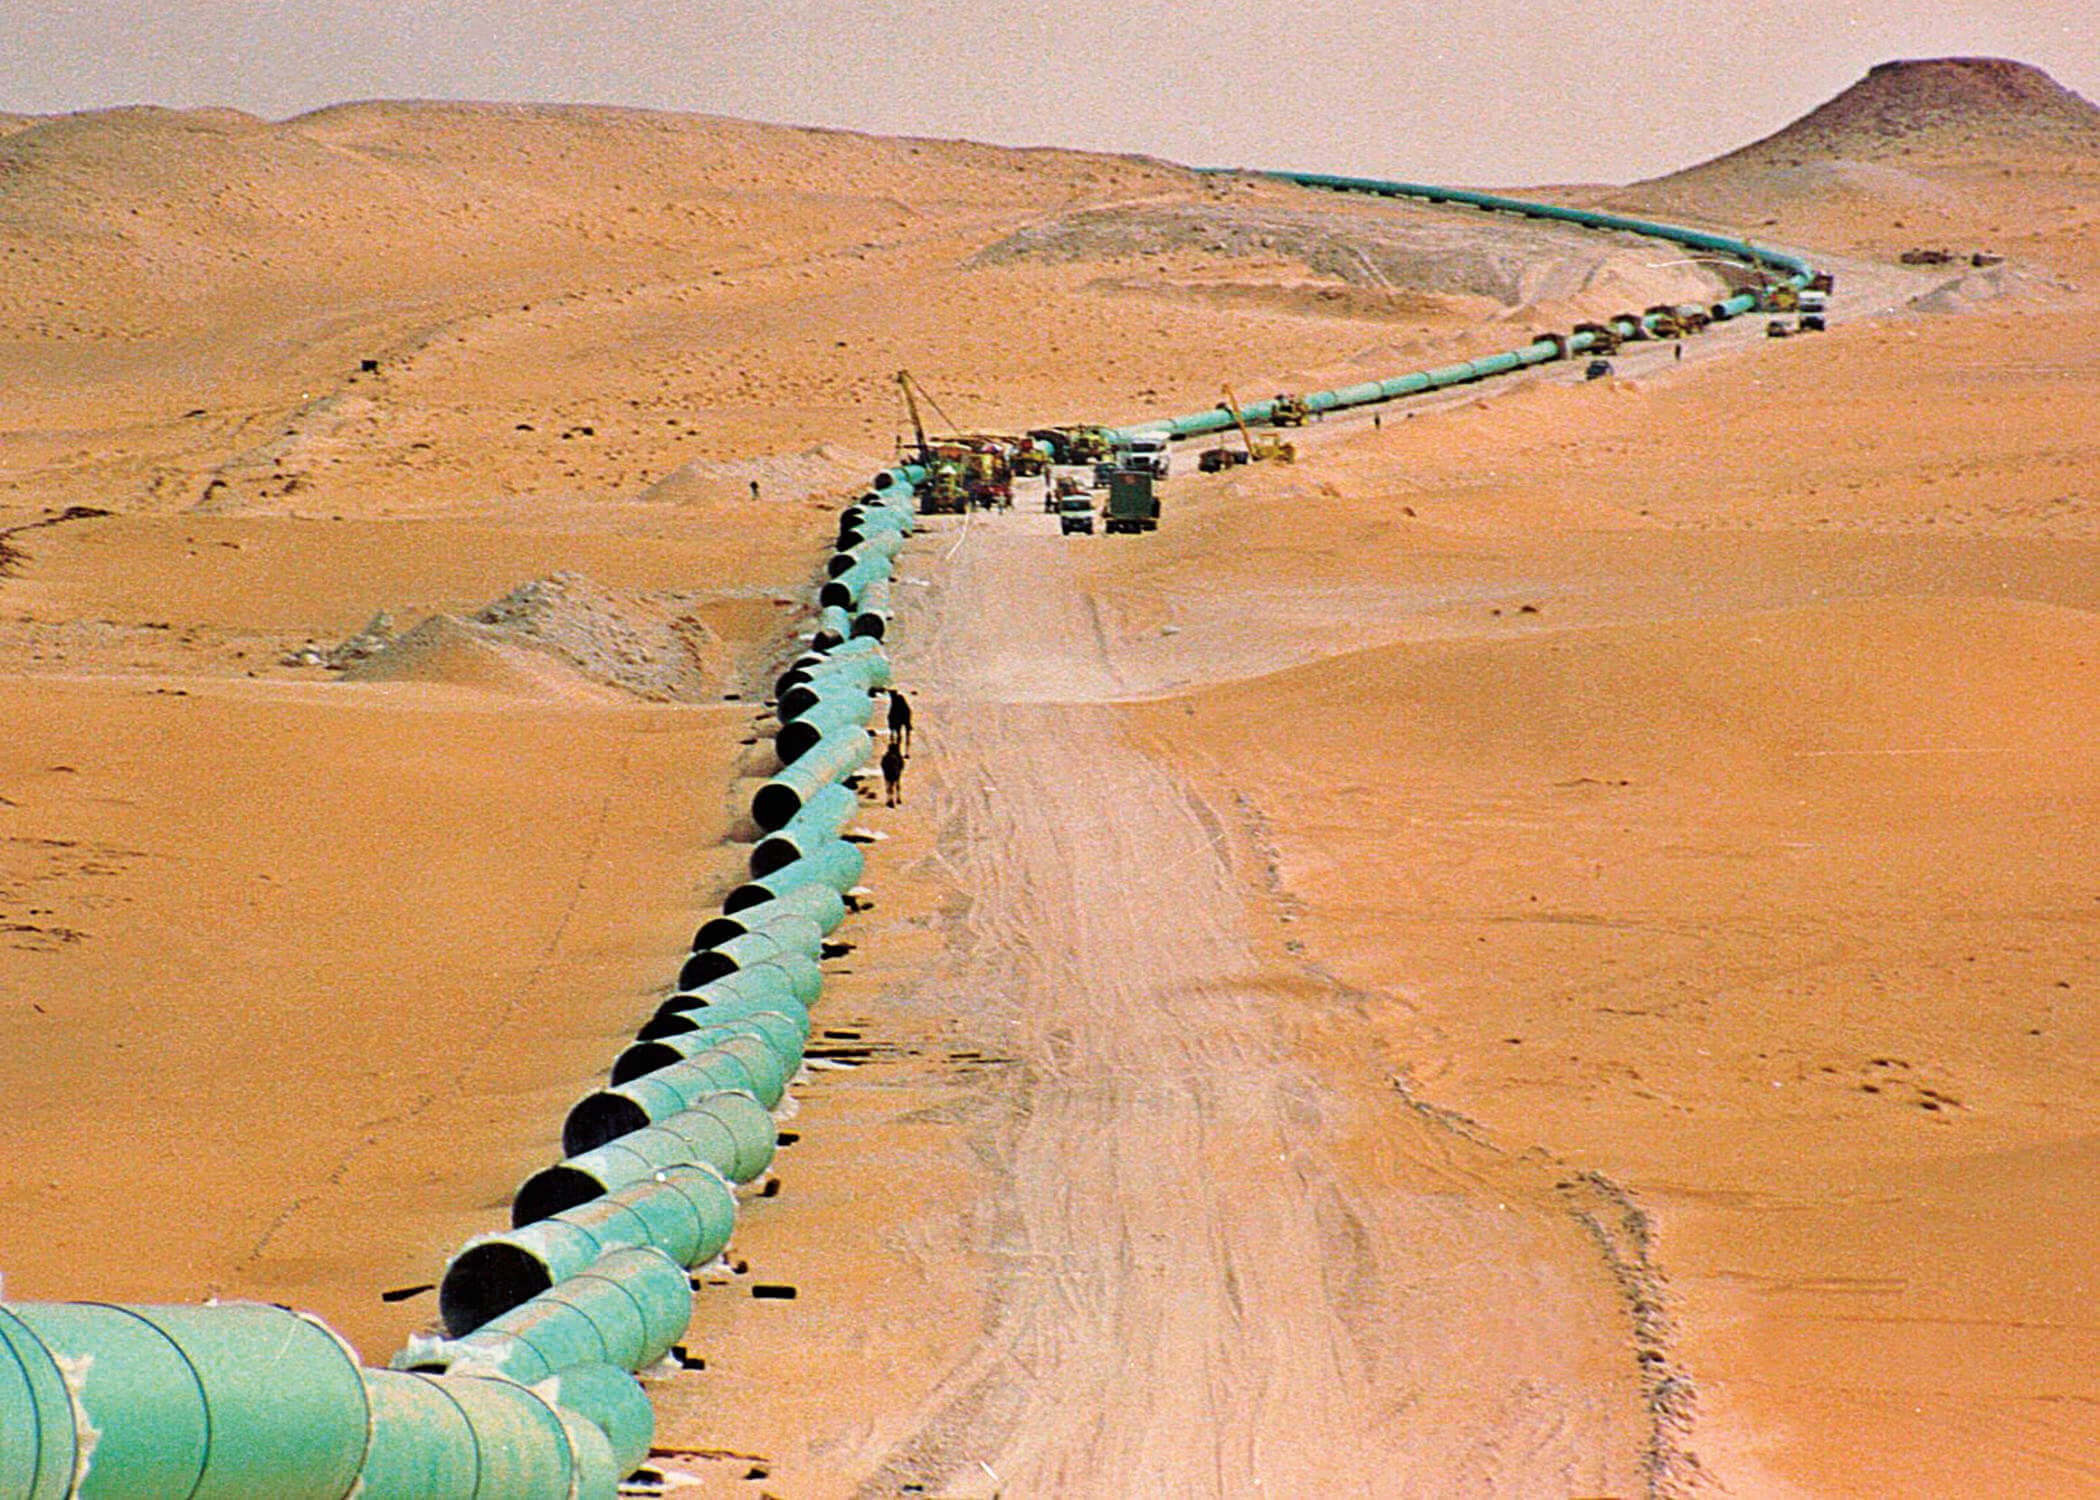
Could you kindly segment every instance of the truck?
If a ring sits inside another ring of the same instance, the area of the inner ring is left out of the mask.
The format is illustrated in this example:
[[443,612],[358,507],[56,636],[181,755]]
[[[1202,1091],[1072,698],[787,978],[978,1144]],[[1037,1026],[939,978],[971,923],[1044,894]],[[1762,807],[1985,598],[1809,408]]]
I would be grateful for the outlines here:
[[1119,469],[1110,475],[1104,529],[1109,533],[1137,533],[1157,529],[1160,505],[1154,494],[1154,475],[1143,470]]
[[1091,535],[1095,532],[1095,513],[1090,493],[1080,493],[1059,498],[1057,510],[1061,535],[1080,533]]
[[1163,432],[1134,434],[1121,449],[1120,467],[1145,470],[1162,480],[1170,476],[1171,458],[1168,435]]

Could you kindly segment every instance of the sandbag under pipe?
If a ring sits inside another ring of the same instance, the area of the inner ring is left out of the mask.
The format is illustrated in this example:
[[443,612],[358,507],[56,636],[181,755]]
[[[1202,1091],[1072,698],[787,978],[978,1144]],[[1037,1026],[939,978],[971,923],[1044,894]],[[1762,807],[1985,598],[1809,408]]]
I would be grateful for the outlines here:
[[746,1183],[760,1176],[770,1164],[777,1145],[777,1132],[769,1112],[749,1092],[735,1091],[706,1096],[688,1110],[591,1150],[573,1155],[532,1175],[521,1187],[512,1204],[513,1227],[524,1227],[677,1166],[700,1165],[717,1169],[733,1183]]
[[[14,1389],[33,1393],[28,1412],[0,1407],[0,1474],[32,1476],[15,1496],[78,1495],[84,1500],[253,1500],[340,1500],[351,1491],[365,1459],[370,1417],[358,1360],[338,1336],[312,1317],[254,1302],[186,1306],[42,1303],[8,1304],[0,1331],[12,1354],[3,1365],[35,1372]],[[70,1402],[62,1419],[48,1410],[49,1372],[61,1371]],[[9,1399],[9,1383],[0,1372],[0,1400]]]
[[[638,1414],[631,1402],[617,1407],[602,1380],[578,1375],[568,1385],[590,1399],[587,1406],[564,1408],[556,1398],[561,1385],[533,1389],[509,1380],[366,1369],[364,1379],[372,1417],[371,1445],[354,1494],[355,1500],[615,1500],[619,1479],[647,1457],[647,1437],[638,1456],[631,1456]],[[629,1375],[607,1370],[628,1382],[645,1408],[648,1401]],[[620,1442],[615,1444],[606,1425],[618,1426]]]
[[[776,916],[803,915],[818,923],[821,932],[828,936],[842,923],[846,914],[843,898],[836,890],[810,882],[776,900],[762,903],[734,914],[723,914],[710,918],[695,933],[692,944],[694,950],[714,947],[756,927],[761,927]],[[790,862],[799,854],[791,854],[782,862]]]
[[840,838],[822,842],[805,851],[802,857],[734,888],[723,900],[725,912],[737,913],[760,903],[779,899],[804,883],[822,883],[843,894],[858,884],[865,867],[865,856],[859,846]]
[[784,914],[766,925],[747,932],[716,947],[691,953],[681,968],[678,979],[679,990],[688,991],[747,967],[753,967],[787,954],[800,954],[814,959],[820,956],[824,931],[813,918]]
[[770,1110],[780,1101],[789,1075],[770,1046],[759,1036],[744,1035],[724,1040],[686,1061],[622,1084],[594,1091],[572,1106],[564,1122],[562,1138],[565,1155],[576,1156],[685,1111],[703,1095],[732,1090],[746,1090]]
[[631,1044],[617,1056],[610,1072],[610,1082],[616,1086],[694,1057],[742,1028],[763,1037],[792,1075],[802,1062],[807,1033],[805,1027],[783,1012],[752,1011],[736,1017],[709,1017],[703,1011],[693,1030],[670,1033]]
[[392,1362],[395,1368],[422,1372],[500,1376],[526,1385],[580,1364],[605,1363],[630,1371],[642,1370],[660,1360],[686,1329],[693,1309],[688,1271],[663,1252],[648,1246],[611,1250],[584,1270],[459,1339],[415,1335]]
[[726,1178],[711,1167],[683,1164],[665,1167],[650,1178],[525,1226],[470,1239],[447,1264],[439,1289],[439,1315],[448,1335],[459,1338],[583,1271],[610,1250],[646,1245],[656,1247],[687,1268],[713,1260],[729,1242],[736,1219],[736,1197]]
[[752,802],[752,816],[762,831],[773,832],[786,824],[817,792],[861,769],[872,755],[872,739],[864,729],[851,729],[830,736],[758,788]]

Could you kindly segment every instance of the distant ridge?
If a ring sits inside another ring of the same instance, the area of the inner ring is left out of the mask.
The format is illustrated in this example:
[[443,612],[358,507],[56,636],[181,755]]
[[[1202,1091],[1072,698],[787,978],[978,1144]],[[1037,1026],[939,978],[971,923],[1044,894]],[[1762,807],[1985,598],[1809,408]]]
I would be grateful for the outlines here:
[[1795,167],[1835,159],[1881,162],[1972,158],[2006,150],[2100,157],[2100,109],[2040,69],[2018,61],[1986,58],[1948,58],[1889,62],[1874,66],[1860,81],[1800,119],[1769,136],[1688,170],[1694,174],[1721,167]]

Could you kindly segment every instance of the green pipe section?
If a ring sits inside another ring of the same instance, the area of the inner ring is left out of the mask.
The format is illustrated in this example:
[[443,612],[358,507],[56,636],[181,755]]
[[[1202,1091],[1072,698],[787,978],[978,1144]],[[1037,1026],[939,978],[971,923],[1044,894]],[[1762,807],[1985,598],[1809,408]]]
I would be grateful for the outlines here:
[[856,607],[866,586],[875,579],[890,577],[893,570],[891,557],[874,553],[863,558],[847,571],[823,584],[820,590],[818,602],[820,606],[836,606],[849,610]]
[[[862,801],[840,785],[831,789],[846,793],[851,802],[844,818],[834,814],[834,809],[825,809],[808,818],[813,803],[752,845],[752,879],[760,880],[842,839],[850,813],[858,811]],[[859,870],[855,870],[852,877],[859,881]]]
[[806,709],[808,702],[795,696],[797,688],[810,687],[815,698],[846,691],[856,682],[864,691],[889,685],[891,668],[878,642],[866,637],[852,637],[825,653],[809,653],[795,662],[775,683],[775,702],[786,710],[783,717],[794,717],[796,703]]
[[[734,914],[725,914],[711,918],[698,929],[693,940],[693,949],[713,947],[745,932],[762,927],[776,917],[792,915],[806,916],[817,923],[821,932],[827,936],[842,924],[847,911],[842,897],[836,890],[811,882],[776,900],[761,903]],[[753,865],[759,861],[754,847]],[[786,863],[800,855],[791,853]]]
[[823,668],[809,674],[806,680],[791,685],[778,695],[776,705],[777,716],[783,725],[814,714],[821,709],[858,706],[864,719],[870,698],[877,689],[888,686],[889,674],[886,658],[855,658],[835,668]]
[[840,644],[851,634],[852,616],[843,608],[833,605],[820,610],[811,645],[815,650],[827,650]]
[[71,1494],[80,1437],[71,1396],[58,1363],[39,1338],[4,1306],[0,1306],[0,1494],[28,1500],[64,1500]]
[[850,547],[840,547],[827,562],[827,577],[838,578],[869,557],[879,556],[891,560],[893,567],[895,555],[902,549],[905,538],[901,531],[894,529],[878,529]]
[[719,1042],[686,1061],[630,1081],[592,1092],[571,1108],[563,1127],[563,1150],[573,1157],[685,1111],[702,1096],[730,1090],[746,1090],[770,1110],[779,1103],[789,1076],[780,1059],[761,1037],[741,1034]]
[[[737,887],[724,900],[725,909],[734,912],[787,895],[805,883],[821,883],[844,895],[859,883],[865,866],[865,856],[859,846],[840,838],[819,842],[804,851],[801,857]],[[815,995],[804,997],[813,1004]]]
[[746,1091],[709,1095],[677,1115],[588,1151],[576,1153],[528,1178],[512,1202],[512,1226],[521,1228],[678,1166],[704,1166],[718,1171],[733,1183],[746,1183],[760,1176],[772,1162],[777,1133],[769,1111]]
[[840,837],[843,829],[859,809],[859,800],[852,790],[835,782],[809,799],[794,817],[756,842],[748,862],[753,875],[761,877],[798,858],[817,845]]
[[[810,1010],[789,996],[768,1000],[740,998],[709,1000],[696,995],[676,996],[676,1006],[668,1000],[637,1033],[637,1041],[652,1041],[685,1034],[723,1021],[771,1012],[787,1017],[806,1038],[810,1029]],[[699,993],[704,996],[711,985]]]
[[746,968],[758,966],[784,954],[804,954],[814,959],[821,953],[823,930],[812,917],[787,915],[718,946],[691,954],[679,975],[679,990],[688,991]]
[[[344,1500],[364,1461],[370,1419],[358,1360],[338,1336],[312,1318],[269,1305],[235,1302],[193,1306],[124,1306],[90,1303],[10,1305],[4,1328],[11,1364],[30,1373],[14,1387],[32,1402],[18,1411],[0,1411],[0,1472],[31,1476],[16,1495],[59,1494],[97,1500]],[[51,1408],[49,1378],[55,1369],[62,1377],[71,1412],[63,1419]],[[16,1451],[23,1433],[33,1432],[38,1451],[27,1458]]]
[[659,1010],[680,1010],[731,999],[748,1000],[767,1007],[784,1002],[807,1007],[821,990],[821,971],[816,972],[813,991],[799,957],[772,960],[747,968],[689,991],[675,991],[659,1005]]
[[458,1339],[578,1274],[615,1249],[652,1246],[687,1268],[714,1260],[728,1243],[735,1224],[736,1200],[728,1180],[711,1167],[695,1164],[665,1166],[649,1178],[525,1226],[473,1238],[450,1260],[440,1284],[440,1317],[447,1334]]
[[861,769],[872,755],[872,739],[864,729],[855,728],[830,735],[758,788],[752,804],[753,817],[762,831],[771,833],[786,825],[803,806],[824,788]]
[[631,1043],[615,1060],[610,1081],[616,1086],[685,1061],[740,1033],[758,1035],[772,1048],[790,1077],[801,1065],[808,1028],[784,1012],[751,1012],[735,1017],[713,1017],[704,1011],[697,1013],[694,1030],[665,1034]]
[[824,699],[804,713],[783,723],[775,736],[775,751],[783,766],[791,764],[830,736],[866,727],[872,711],[871,701],[864,691],[855,690],[843,697]]
[[892,607],[891,594],[891,579],[873,580],[864,590],[858,608],[852,620],[851,635],[857,638],[869,638],[879,641],[886,637]]
[[655,1435],[654,1411],[648,1397],[632,1374],[605,1364],[586,1364],[559,1371],[530,1388],[558,1409],[582,1417],[606,1437],[617,1476],[632,1475],[647,1460]]
[[691,1318],[692,1298],[687,1269],[653,1246],[611,1250],[580,1272],[459,1339],[416,1336],[394,1360],[395,1367],[422,1372],[494,1376],[528,1385],[577,1365],[605,1363],[630,1372],[645,1369],[659,1361],[684,1332]]
[[[640,1455],[631,1459],[609,1438],[604,1423],[618,1425],[622,1446],[631,1451],[638,1415],[632,1401],[649,1404],[632,1377],[601,1365],[565,1371],[539,1390],[503,1380],[367,1369],[363,1375],[372,1417],[371,1444],[353,1500],[614,1500],[619,1478],[641,1464],[653,1435],[653,1411]],[[633,1399],[621,1404],[604,1381],[584,1372],[603,1369],[633,1388]],[[582,1403],[572,1410],[558,1403],[556,1394],[573,1392]]]

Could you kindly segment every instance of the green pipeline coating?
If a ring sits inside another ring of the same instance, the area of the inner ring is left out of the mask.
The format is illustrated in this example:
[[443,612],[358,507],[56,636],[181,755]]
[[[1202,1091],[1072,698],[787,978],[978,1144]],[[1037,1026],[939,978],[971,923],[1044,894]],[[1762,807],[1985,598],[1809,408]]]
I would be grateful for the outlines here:
[[849,611],[856,608],[867,585],[875,579],[891,577],[893,569],[892,559],[887,555],[875,553],[864,556],[848,570],[823,584],[820,590],[818,602],[821,607],[835,606]]
[[851,615],[844,608],[837,606],[827,606],[820,611],[812,640],[813,649],[824,650],[842,643],[851,633]]
[[414,1338],[396,1360],[397,1367],[426,1371],[499,1376],[527,1384],[574,1365],[605,1362],[632,1372],[656,1363],[683,1333],[691,1315],[691,1290],[686,1269],[652,1246],[614,1249],[580,1272],[459,1339]]
[[[185,1306],[126,1306],[73,1303],[10,1305],[9,1346],[31,1336],[67,1378],[83,1436],[93,1435],[78,1454],[40,1454],[36,1467],[80,1465],[77,1494],[84,1500],[238,1500],[263,1494],[288,1500],[342,1500],[363,1464],[369,1418],[357,1360],[336,1334],[309,1317],[254,1302]],[[73,1436],[40,1423],[40,1430],[70,1448]]]
[[659,1011],[689,1009],[696,1005],[735,998],[764,1001],[785,997],[801,1005],[799,980],[787,964],[774,960],[747,967],[689,991],[675,991],[660,1004]]
[[812,917],[784,915],[714,947],[693,952],[681,968],[678,983],[681,991],[689,991],[748,967],[755,967],[785,955],[799,954],[814,959],[820,955],[824,931]]
[[872,739],[864,729],[853,728],[829,736],[757,789],[752,806],[753,817],[762,831],[773,832],[786,824],[809,800],[826,787],[863,768],[872,753]]
[[714,1168],[734,1184],[753,1181],[769,1166],[776,1148],[776,1129],[768,1111],[746,1092],[725,1092],[705,1097],[683,1112],[590,1150],[572,1155],[528,1178],[513,1201],[512,1218],[514,1226],[528,1225],[683,1164]]
[[805,883],[821,883],[842,894],[856,887],[865,868],[865,857],[859,846],[842,839],[830,839],[813,846],[800,857],[732,890],[724,900],[725,911],[740,912],[765,901],[778,900]]
[[[821,933],[827,936],[843,923],[846,912],[843,897],[834,889],[815,883],[809,883],[776,899],[763,902],[733,914],[725,913],[709,919],[695,933],[692,946],[695,950],[715,946],[747,931],[764,927],[775,918],[785,916],[804,916],[817,923]],[[794,849],[782,863],[789,863],[800,854]],[[758,858],[754,847],[753,860]]]
[[637,1041],[651,1041],[685,1034],[704,1027],[740,1017],[770,1012],[786,1017],[806,1038],[810,1025],[810,1011],[788,996],[760,1000],[735,997],[711,1001],[703,997],[715,987],[710,986],[692,995],[677,997],[686,1003],[684,1008],[660,1010],[637,1034]]
[[872,704],[866,693],[857,691],[849,697],[824,700],[808,712],[781,725],[774,737],[775,751],[783,766],[789,765],[813,749],[827,737],[866,727],[872,711]]
[[534,1385],[533,1390],[558,1409],[583,1417],[606,1437],[617,1476],[630,1475],[646,1461],[655,1433],[654,1411],[648,1397],[632,1375],[607,1364],[590,1364],[569,1367]]
[[688,1013],[696,1018],[696,1029],[637,1041],[618,1055],[611,1071],[611,1082],[616,1086],[694,1057],[722,1039],[741,1033],[759,1035],[773,1050],[790,1076],[800,1067],[806,1038],[806,1025],[779,1011],[753,1011],[744,1015],[716,1017],[706,1011]]
[[725,1177],[709,1166],[671,1165],[613,1192],[522,1227],[469,1240],[448,1265],[440,1288],[440,1317],[449,1335],[466,1335],[588,1268],[605,1254],[619,1248],[652,1246],[686,1267],[713,1260],[727,1244],[735,1224],[735,1197]]
[[705,1094],[746,1088],[769,1109],[779,1103],[788,1075],[779,1058],[760,1036],[734,1036],[676,1065],[591,1093],[571,1108],[563,1127],[564,1150],[571,1155],[587,1151],[684,1111]]
[[871,582],[863,591],[852,619],[850,635],[855,638],[871,638],[879,641],[886,637],[892,606],[891,583],[889,579],[878,579]]
[[0,1305],[0,1495],[21,1497],[25,1500],[65,1500],[71,1491],[79,1440],[73,1407],[56,1360],[32,1331],[4,1307]]

